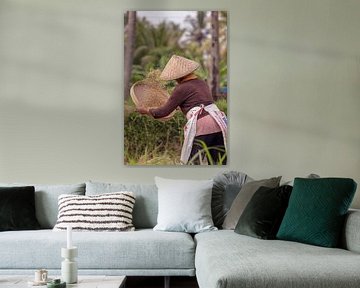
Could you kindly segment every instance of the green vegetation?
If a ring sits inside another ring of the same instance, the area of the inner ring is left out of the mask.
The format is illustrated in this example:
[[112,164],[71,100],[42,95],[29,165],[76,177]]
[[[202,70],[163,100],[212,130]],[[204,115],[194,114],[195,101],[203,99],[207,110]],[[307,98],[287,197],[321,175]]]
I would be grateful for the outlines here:
[[125,147],[125,163],[132,165],[152,165],[156,164],[160,165],[171,164],[180,164],[179,159],[183,137],[183,127],[186,122],[185,118],[181,112],[177,112],[170,120],[162,122],[162,121],[155,120],[148,116],[142,115],[136,112],[132,112],[125,119],[124,129]]
[[[198,69],[197,74],[203,79],[207,79],[211,76],[209,75],[210,61],[209,52],[211,45],[211,30],[207,25],[210,20],[206,15],[204,11],[199,11],[196,18],[189,17],[185,20],[189,25],[188,29],[180,28],[180,25],[172,22],[163,22],[157,25],[152,24],[145,18],[137,18],[136,23],[135,48],[133,55],[133,62],[131,76],[131,83],[144,79],[149,71],[156,69],[162,69],[170,57],[175,54],[194,60],[201,64],[201,69]],[[227,87],[227,27],[226,23],[227,19],[227,14],[221,11],[220,24],[220,34],[219,38],[220,44],[220,61],[219,65],[220,81],[220,87]]]
[[227,102],[226,98],[220,98],[220,99],[216,101],[216,104],[219,109],[219,110],[223,111],[226,115],[228,114],[227,111]]
[[[213,147],[208,147],[205,142],[199,140],[193,145],[199,145],[202,149],[197,152],[190,160],[189,158],[189,165],[208,165],[206,164],[213,165],[223,165],[226,158],[227,157],[225,149],[221,148]],[[211,152],[209,152],[213,150],[218,151],[220,155],[223,155],[221,157],[217,157],[220,158],[218,162],[211,156]]]
[[[180,165],[180,157],[183,140],[183,128],[187,120],[179,110],[175,113],[174,117],[166,121],[162,121],[156,120],[148,116],[142,115],[134,111],[134,107],[128,104],[125,112],[124,129],[124,151],[125,163],[131,165]],[[226,101],[220,100],[215,103],[226,112]],[[208,153],[210,148],[203,146],[204,153]]]

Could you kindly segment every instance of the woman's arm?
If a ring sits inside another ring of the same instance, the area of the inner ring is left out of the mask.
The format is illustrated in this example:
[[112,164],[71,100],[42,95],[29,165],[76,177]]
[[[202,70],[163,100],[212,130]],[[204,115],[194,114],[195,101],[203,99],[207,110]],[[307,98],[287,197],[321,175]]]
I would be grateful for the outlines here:
[[155,118],[162,118],[168,115],[172,112],[181,104],[182,100],[181,93],[178,93],[178,92],[176,89],[166,103],[162,106],[157,108],[149,109],[149,114]]
[[186,97],[188,93],[183,87],[179,86],[177,86],[168,100],[165,104],[160,107],[151,109],[142,107],[137,108],[137,111],[142,114],[146,114],[151,116],[155,118],[162,118],[167,116],[172,112],[185,101]]

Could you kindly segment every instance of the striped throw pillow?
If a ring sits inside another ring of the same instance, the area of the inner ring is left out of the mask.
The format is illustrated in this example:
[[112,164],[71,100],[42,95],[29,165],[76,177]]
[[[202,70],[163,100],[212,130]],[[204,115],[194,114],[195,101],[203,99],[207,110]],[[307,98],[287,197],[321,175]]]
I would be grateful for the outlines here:
[[58,201],[58,217],[57,222],[54,228],[55,231],[66,230],[68,225],[72,226],[73,231],[133,231],[134,227],[132,221],[132,213],[135,202],[135,197],[133,193],[125,191],[123,192],[107,193],[99,195],[86,196],[70,195],[64,194],[59,196]]

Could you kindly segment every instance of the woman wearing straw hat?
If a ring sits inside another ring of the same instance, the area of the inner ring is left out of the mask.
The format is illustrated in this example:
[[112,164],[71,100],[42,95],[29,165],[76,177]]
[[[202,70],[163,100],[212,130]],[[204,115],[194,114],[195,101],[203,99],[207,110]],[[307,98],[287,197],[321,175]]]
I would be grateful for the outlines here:
[[199,68],[200,64],[196,62],[180,56],[173,55],[164,68],[160,76],[160,80],[175,80],[178,84],[169,99],[163,106],[153,109],[139,107],[137,111],[142,114],[147,114],[155,118],[162,118],[168,115],[178,107],[182,110],[188,120],[184,128],[184,142],[181,153],[181,163],[186,164],[193,163],[198,164],[202,163],[200,156],[205,146],[199,143],[204,143],[209,151],[210,157],[207,153],[207,160],[208,164],[226,164],[226,149],[227,127],[227,120],[225,114],[215,105],[209,88],[206,82],[198,78],[193,72]]

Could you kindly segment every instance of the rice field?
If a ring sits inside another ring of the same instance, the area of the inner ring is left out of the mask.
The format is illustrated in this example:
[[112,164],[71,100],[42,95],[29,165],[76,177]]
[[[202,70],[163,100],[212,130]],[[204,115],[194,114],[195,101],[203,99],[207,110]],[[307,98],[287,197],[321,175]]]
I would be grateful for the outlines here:
[[[180,156],[183,139],[183,128],[186,122],[186,119],[180,111],[177,111],[172,118],[166,121],[162,121],[156,120],[148,116],[139,114],[135,110],[133,103],[127,103],[125,106],[124,133],[124,165],[180,165]],[[222,111],[227,112],[226,105],[226,100],[220,100],[216,103]]]

